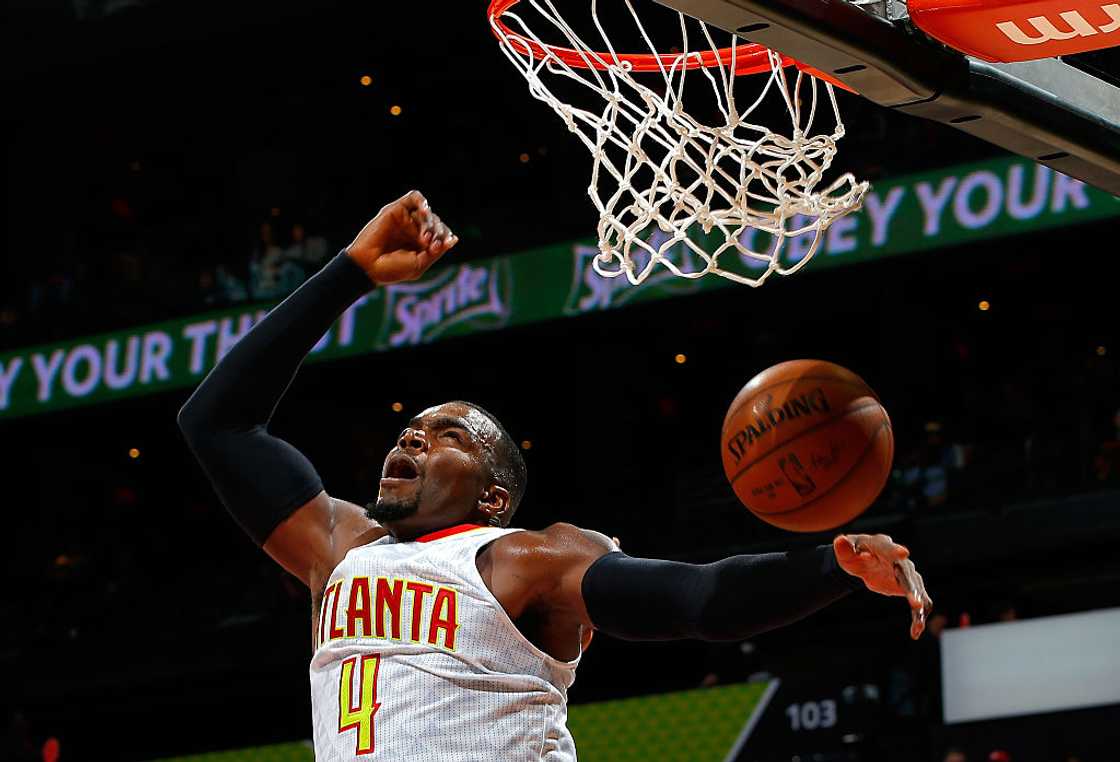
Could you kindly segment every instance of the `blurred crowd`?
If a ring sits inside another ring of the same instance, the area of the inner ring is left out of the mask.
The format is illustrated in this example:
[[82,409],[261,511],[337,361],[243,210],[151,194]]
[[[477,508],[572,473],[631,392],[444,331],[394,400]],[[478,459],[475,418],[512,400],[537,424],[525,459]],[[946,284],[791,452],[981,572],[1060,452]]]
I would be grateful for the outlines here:
[[921,513],[965,502],[975,505],[1002,505],[1007,498],[1017,495],[1053,494],[1085,488],[1120,488],[1120,408],[1110,414],[1089,415],[1081,436],[1052,439],[1036,428],[1024,431],[1014,438],[981,439],[955,436],[942,421],[927,421],[915,444],[897,454],[890,482],[877,510],[907,513]]
[[239,255],[232,243],[216,243],[186,230],[181,238],[171,229],[148,230],[134,225],[120,243],[101,252],[67,248],[36,259],[22,276],[10,279],[0,293],[0,349],[87,335],[95,331],[112,330],[244,302],[269,302],[283,298],[323,265],[334,252],[323,234],[300,219],[287,223],[276,209],[276,213],[258,224]]

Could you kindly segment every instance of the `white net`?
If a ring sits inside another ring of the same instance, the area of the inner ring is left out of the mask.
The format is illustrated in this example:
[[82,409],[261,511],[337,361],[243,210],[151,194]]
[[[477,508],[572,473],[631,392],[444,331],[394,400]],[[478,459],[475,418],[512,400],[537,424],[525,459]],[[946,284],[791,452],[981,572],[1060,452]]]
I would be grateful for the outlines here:
[[[805,265],[817,251],[831,222],[858,208],[869,185],[845,174],[826,184],[824,180],[844,131],[832,85],[794,68],[780,54],[743,45],[720,49],[707,25],[679,14],[680,41],[674,41],[670,53],[658,53],[630,0],[613,0],[612,5],[624,5],[650,55],[619,54],[604,30],[596,0],[591,0],[591,18],[600,40],[588,45],[548,0],[492,3],[490,23],[507,56],[527,80],[532,96],[550,105],[594,157],[588,194],[599,212],[597,272],[606,277],[624,276],[637,285],[660,265],[684,278],[697,278],[710,273],[757,287],[772,273],[791,274]],[[769,108],[783,114],[781,133],[750,119]],[[688,108],[710,114],[706,124],[685,110],[686,80],[693,81]],[[812,132],[824,111],[830,111],[831,130]],[[764,73],[746,76],[747,64],[760,62]],[[757,91],[739,103],[736,92],[751,87]],[[532,27],[538,28],[560,44],[542,39]],[[690,33],[704,44],[691,48]]]

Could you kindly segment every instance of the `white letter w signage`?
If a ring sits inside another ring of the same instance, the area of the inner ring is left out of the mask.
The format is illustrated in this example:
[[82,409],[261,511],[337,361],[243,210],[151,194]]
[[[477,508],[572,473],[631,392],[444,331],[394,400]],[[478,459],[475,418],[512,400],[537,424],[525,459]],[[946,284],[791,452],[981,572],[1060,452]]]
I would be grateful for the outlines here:
[[929,35],[964,53],[990,62],[1013,62],[1055,57],[1120,45],[1120,0],[948,0],[908,0],[909,14],[914,23]]

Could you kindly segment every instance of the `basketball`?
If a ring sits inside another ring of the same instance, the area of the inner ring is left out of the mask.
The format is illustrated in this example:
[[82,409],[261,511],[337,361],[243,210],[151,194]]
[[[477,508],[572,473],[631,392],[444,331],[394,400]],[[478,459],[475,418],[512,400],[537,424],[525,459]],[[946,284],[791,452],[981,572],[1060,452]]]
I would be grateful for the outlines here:
[[843,367],[821,360],[794,360],[778,364],[754,376],[735,397],[725,417],[720,440],[724,471],[736,495],[755,516],[779,528],[808,533],[836,528],[863,513],[883,489],[891,469],[894,445],[889,416],[873,391],[859,376]]

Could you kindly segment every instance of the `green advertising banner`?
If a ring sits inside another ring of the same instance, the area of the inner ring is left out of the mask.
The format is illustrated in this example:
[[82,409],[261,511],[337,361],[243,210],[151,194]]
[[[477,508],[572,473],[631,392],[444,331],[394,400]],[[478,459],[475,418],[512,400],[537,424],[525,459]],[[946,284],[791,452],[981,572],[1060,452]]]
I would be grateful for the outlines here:
[[722,762],[734,760],[778,683],[752,682],[606,702],[570,706],[568,722],[581,762],[612,762],[657,760],[661,762]]
[[[569,706],[568,726],[574,737],[580,762],[722,762],[736,758],[777,686],[777,681],[745,683],[612,701]],[[161,762],[312,762],[314,755],[310,743],[290,743],[168,759]]]
[[[591,267],[598,250],[591,242],[574,242],[508,256],[436,267],[422,281],[379,288],[352,306],[314,348],[310,362],[402,348],[463,335],[724,288],[745,288],[715,276],[685,281],[663,268],[635,287],[623,278],[602,278]],[[860,210],[831,224],[809,271],[906,253],[1120,216],[1120,199],[1024,159],[1006,158],[878,182]],[[267,310],[267,305],[230,309],[103,335],[0,353],[0,419],[48,412],[194,385]],[[788,241],[782,258],[787,267],[804,257],[812,241],[807,236]],[[694,254],[682,243],[670,255],[682,269],[698,269]],[[766,234],[749,231],[741,242],[757,251],[767,248]],[[746,259],[736,267],[745,274],[761,265]]]

